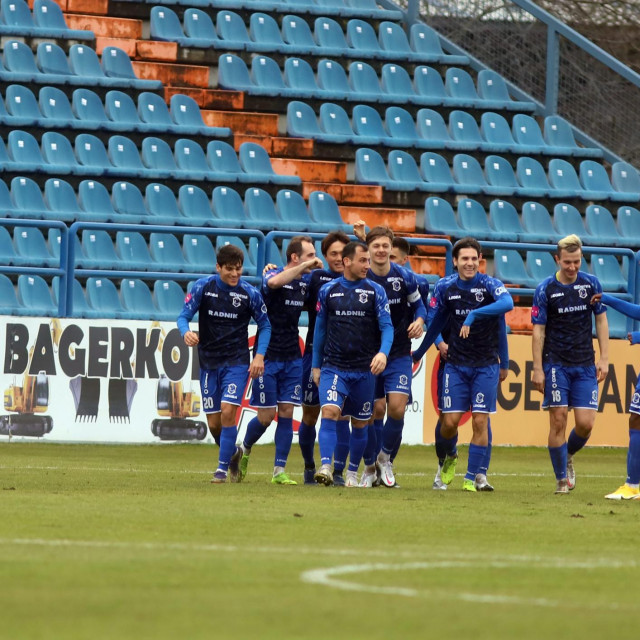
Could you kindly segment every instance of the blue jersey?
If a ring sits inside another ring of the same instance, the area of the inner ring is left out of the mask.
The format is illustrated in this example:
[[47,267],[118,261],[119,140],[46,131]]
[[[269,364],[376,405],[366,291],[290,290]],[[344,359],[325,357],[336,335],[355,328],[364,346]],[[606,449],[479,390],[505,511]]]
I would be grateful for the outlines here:
[[598,315],[607,311],[602,302],[592,307],[589,301],[594,294],[602,292],[601,284],[595,276],[579,271],[575,282],[567,285],[560,283],[555,275],[548,277],[537,286],[534,296],[532,310],[532,324],[545,325],[545,336],[542,355],[543,363],[560,364],[567,366],[587,366],[595,363],[592,335],[592,314]]
[[251,318],[255,318],[260,334],[256,353],[264,355],[269,343],[271,329],[265,304],[259,291],[241,279],[236,287],[230,287],[223,282],[217,274],[196,280],[190,293],[186,297],[184,306],[178,318],[177,324],[182,336],[189,330],[189,323],[195,314],[199,312],[199,339],[198,350],[201,369],[210,370],[223,366],[250,364],[250,355],[248,345],[248,326]]
[[[444,312],[448,318],[449,326],[447,362],[456,365],[470,367],[480,367],[497,363],[499,359],[499,351],[501,324],[500,315],[485,315],[479,310],[506,296],[511,301],[511,297],[501,281],[485,274],[477,273],[472,280],[464,280],[456,273],[438,281],[429,305],[436,314]],[[473,327],[466,339],[459,336],[462,325],[472,313],[474,316]]]
[[271,337],[266,354],[266,359],[276,361],[288,361],[301,358],[301,353],[299,343],[298,325],[301,312],[304,305],[308,286],[306,281],[302,279],[295,279],[279,288],[269,288],[268,281],[283,271],[283,267],[269,272],[263,277],[261,291],[267,307],[268,316],[271,324]]
[[421,274],[414,274],[417,284],[419,293],[421,297],[423,304],[428,311],[429,305],[428,307],[429,302],[430,294],[431,289],[430,284],[426,276]]
[[319,291],[324,285],[341,276],[341,274],[333,271],[322,269],[317,269],[312,271],[308,278],[307,304],[308,314],[308,327],[305,344],[305,354],[311,354],[313,351],[313,339],[317,313],[316,309]]
[[380,285],[385,291],[389,303],[391,318],[394,329],[394,339],[389,358],[393,359],[411,355],[411,341],[407,333],[409,325],[419,317],[426,321],[426,309],[422,301],[415,275],[410,271],[392,262],[389,271],[385,276],[378,276],[370,269],[366,278]]
[[348,281],[343,276],[324,285],[319,292],[317,306],[318,315],[315,329],[312,367],[316,368],[327,365],[342,371],[368,371],[373,357],[381,351],[388,356],[393,340],[393,327],[390,316],[388,300],[383,288],[365,278],[357,281]]

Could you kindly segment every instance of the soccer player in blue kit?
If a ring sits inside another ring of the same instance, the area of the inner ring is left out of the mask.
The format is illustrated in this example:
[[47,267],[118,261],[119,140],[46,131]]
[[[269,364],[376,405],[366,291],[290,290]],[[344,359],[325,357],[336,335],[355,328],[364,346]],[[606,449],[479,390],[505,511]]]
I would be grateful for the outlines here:
[[321,425],[318,439],[322,465],[315,475],[316,482],[327,486],[333,483],[331,464],[336,443],[336,423],[341,415],[350,416],[352,426],[346,486],[358,487],[357,472],[367,441],[367,425],[372,412],[375,386],[375,376],[384,371],[393,340],[393,330],[387,297],[382,287],[366,278],[370,265],[369,251],[362,242],[351,242],[343,248],[344,274],[323,286],[319,292],[317,307],[318,312],[314,334],[312,369],[314,380],[318,386],[322,414]]
[[[602,292],[601,284],[595,276],[580,271],[582,256],[582,242],[577,235],[569,235],[558,242],[555,259],[559,269],[557,273],[547,278],[536,287],[532,309],[533,326],[532,345],[533,364],[532,381],[535,388],[544,394],[543,408],[548,409],[550,425],[548,447],[556,479],[556,494],[567,494],[576,484],[573,456],[587,443],[594,425],[598,404],[598,382],[604,380],[608,371],[609,345],[608,326],[605,307],[600,303],[591,306],[590,302],[593,296]],[[592,334],[592,314],[595,315],[596,336],[599,344],[600,360],[595,364]],[[566,434],[569,407],[574,409],[575,426],[567,441]]]
[[[308,312],[308,326],[303,361],[302,386],[303,384],[302,417],[298,432],[298,440],[304,463],[304,483],[308,485],[317,485],[314,478],[316,471],[314,452],[316,437],[316,425],[320,412],[320,403],[317,386],[313,379],[312,368],[313,339],[317,312],[316,307],[319,290],[324,285],[341,276],[344,270],[342,251],[349,242],[349,238],[343,231],[334,231],[327,234],[321,244],[321,252],[327,262],[328,269],[316,269],[309,276],[306,305]],[[342,436],[339,440],[349,442],[349,419],[337,421],[337,429]],[[343,468],[348,454],[348,445],[339,447],[335,454],[337,465],[339,458]],[[344,485],[344,480],[341,474],[335,473],[334,478],[334,485]]]
[[449,344],[445,366],[441,401],[442,413],[441,432],[442,446],[446,456],[441,471],[441,481],[447,485],[454,479],[457,460],[457,431],[461,416],[472,407],[472,432],[467,470],[463,484],[463,491],[477,492],[475,481],[488,450],[488,419],[490,413],[495,413],[499,372],[500,317],[513,308],[513,300],[501,281],[478,271],[482,255],[480,244],[474,238],[466,237],[456,242],[452,251],[455,273],[440,280],[436,285],[429,304],[434,314],[420,348],[412,356],[417,362],[437,338],[446,323],[450,322]]
[[[371,266],[366,277],[372,282],[379,284],[385,291],[389,304],[394,333],[394,338],[386,368],[376,378],[374,418],[383,419],[386,408],[387,418],[381,433],[381,442],[377,443],[376,424],[372,424],[367,431],[369,435],[365,458],[366,465],[361,482],[362,487],[373,487],[376,477],[376,462],[378,463],[382,483],[388,487],[396,485],[391,460],[401,441],[406,407],[411,391],[412,372],[411,339],[421,337],[426,317],[426,309],[421,298],[415,274],[390,260],[394,234],[388,227],[375,226],[365,235],[371,258]],[[377,460],[373,457],[378,449]]]
[[[204,410],[211,431],[220,446],[218,467],[213,476],[212,483],[225,483],[228,477],[233,482],[240,481],[239,464],[242,450],[236,446],[237,431],[236,416],[249,375],[254,379],[264,374],[264,357],[270,340],[271,330],[266,307],[260,293],[253,287],[241,279],[244,257],[241,249],[230,244],[222,247],[217,254],[216,274],[197,280],[191,291],[186,297],[184,306],[177,320],[177,326],[187,346],[198,346],[200,370],[200,381]],[[251,361],[248,343],[248,326],[252,316],[258,325],[259,337],[254,357]],[[190,331],[189,322],[199,312],[199,332]]]
[[290,240],[286,250],[287,264],[284,268],[269,271],[263,276],[261,291],[266,304],[271,327],[271,337],[265,357],[265,372],[253,381],[250,405],[257,408],[257,415],[249,422],[242,445],[243,454],[240,463],[240,480],[246,476],[251,449],[268,428],[275,417],[277,406],[278,416],[275,437],[275,459],[273,476],[271,482],[275,484],[291,485],[298,484],[284,472],[293,437],[293,409],[301,404],[302,358],[299,342],[298,323],[307,294],[308,280],[302,278],[313,270],[322,268],[323,263],[316,255],[312,239],[307,236],[296,236]]
[[[604,497],[613,500],[640,500],[640,377],[639,375],[629,409],[629,445],[627,459],[627,477],[626,482],[613,492]],[[595,294],[591,299],[591,304],[595,305],[601,303],[609,306],[635,320],[640,320],[640,305],[635,304],[619,299],[607,294]],[[635,331],[628,334],[630,344],[640,344],[640,332]]]

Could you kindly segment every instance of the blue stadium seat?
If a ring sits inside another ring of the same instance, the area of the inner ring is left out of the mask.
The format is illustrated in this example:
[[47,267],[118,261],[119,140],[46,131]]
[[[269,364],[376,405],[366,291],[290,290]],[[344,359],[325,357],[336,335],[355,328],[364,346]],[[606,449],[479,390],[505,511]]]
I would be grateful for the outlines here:
[[[93,318],[100,317],[100,313],[89,306],[85,297],[84,288],[78,280],[74,278],[72,285],[72,289],[71,312],[73,317]],[[51,290],[54,303],[57,308],[59,297],[60,278],[56,275],[52,280]]]
[[[284,79],[285,85],[296,92],[296,94],[302,97],[310,97],[321,96],[327,99],[333,99],[330,96],[331,92],[323,92],[319,87],[316,81],[314,70],[308,62],[300,58],[290,57],[285,60],[284,71]],[[346,97],[337,93],[332,97],[341,100]]]
[[423,101],[414,88],[412,81],[406,69],[395,63],[387,63],[382,67],[381,74],[381,86],[382,90],[386,95],[386,101],[396,103],[406,101],[420,105]]
[[352,125],[355,133],[358,137],[357,140],[358,144],[385,144],[389,146],[394,146],[394,142],[386,131],[380,114],[373,108],[368,105],[358,104],[353,108],[352,117]]
[[129,318],[128,314],[122,305],[116,286],[111,280],[103,277],[89,277],[86,282],[87,299],[91,307],[101,315],[99,317]]
[[113,167],[103,143],[100,139],[93,135],[84,133],[77,136],[75,142],[75,155],[79,162],[86,168],[90,168],[92,175],[98,175],[105,174],[111,171]]
[[491,147],[496,153],[513,152],[521,153],[525,152],[513,138],[510,125],[502,115],[488,111],[484,111],[481,116],[480,132],[482,137]]
[[32,82],[40,82],[44,80],[53,80],[57,78],[48,74],[42,74],[35,61],[31,48],[24,43],[14,40],[5,43],[3,49],[3,56],[4,66],[9,73],[2,74],[10,81],[15,82],[25,83]]
[[14,217],[15,215],[13,202],[12,202],[9,189],[5,180],[0,179],[0,211],[2,211],[4,217]]
[[76,40],[81,39],[93,40],[94,36],[93,32],[84,30],[72,30],[68,28],[64,15],[59,5],[52,0],[35,0],[33,7],[33,20],[39,32],[41,31],[47,34],[47,37],[63,38]]
[[526,267],[527,271],[538,283],[551,276],[557,271],[557,265],[552,254],[547,251],[526,251]]
[[544,139],[549,146],[562,150],[562,154],[567,154],[577,156],[593,157],[597,158],[603,155],[601,149],[584,147],[579,146],[576,141],[570,124],[562,117],[555,115],[545,116],[544,125]]
[[181,286],[176,282],[172,280],[154,280],[153,295],[155,304],[159,312],[157,317],[161,320],[175,320],[183,308],[185,295]]
[[617,257],[610,254],[592,254],[590,258],[590,264],[592,273],[599,279],[604,291],[615,292],[627,292],[629,289],[627,274],[628,269],[622,269]]
[[225,186],[219,186],[214,189],[211,198],[211,205],[216,219],[223,221],[225,227],[240,228],[246,226],[247,220],[247,216],[242,199],[236,190]]
[[170,8],[162,6],[155,6],[151,8],[149,19],[150,36],[153,41],[162,41],[175,42],[183,46],[193,46],[185,36],[180,20],[175,12]]
[[153,268],[164,271],[183,272],[192,270],[190,265],[186,261],[181,249],[179,241],[173,234],[163,233],[151,233],[149,240],[150,253],[153,261]]
[[273,200],[269,194],[261,188],[253,187],[246,190],[244,200],[244,206],[247,216],[255,226],[265,229],[270,228],[278,228],[280,221]]
[[430,185],[423,180],[415,160],[409,153],[399,150],[394,149],[389,153],[388,162],[388,168],[389,174],[393,182],[393,189],[405,191],[408,190],[431,191]]
[[567,193],[574,198],[578,197],[584,200],[599,200],[606,199],[606,194],[598,191],[592,191],[584,189],[573,166],[565,160],[557,158],[552,158],[549,163],[549,167],[548,171],[549,181],[554,188]]
[[250,24],[249,35],[252,42],[261,50],[269,52],[288,53],[294,53],[298,52],[297,48],[287,45],[284,41],[278,24],[272,16],[262,12],[253,12],[250,17]]
[[68,221],[83,220],[83,213],[78,204],[75,190],[68,182],[59,178],[51,178],[46,181],[44,189],[44,199],[47,206],[52,212],[52,215],[61,220]]
[[272,96],[287,95],[293,95],[295,92],[286,87],[282,75],[279,65],[275,60],[267,56],[260,55],[253,58],[251,66],[251,79],[254,85],[259,88],[262,95]]
[[386,165],[381,155],[377,151],[365,147],[361,147],[356,150],[355,169],[355,178],[357,183],[366,184],[380,185],[388,188],[392,181],[387,171]]
[[124,85],[134,89],[161,89],[163,84],[159,81],[138,79],[135,73],[130,59],[126,52],[117,47],[112,46],[108,46],[103,49],[101,61],[102,66],[107,77],[111,79],[117,79],[120,86]]
[[416,120],[418,131],[421,137],[429,147],[434,149],[455,148],[456,143],[452,141],[446,124],[441,114],[437,111],[427,108],[423,108],[418,111]]
[[612,163],[612,176],[611,180],[614,188],[619,192],[628,196],[630,200],[635,201],[636,197],[640,197],[640,174],[637,169],[630,164],[622,161]]
[[536,241],[529,236],[522,225],[521,219],[516,209],[510,202],[500,199],[496,199],[491,201],[489,209],[489,221],[492,228],[498,231],[508,233],[512,236],[515,236],[516,240],[527,242]]
[[552,195],[555,197],[569,197],[572,195],[570,190],[559,190],[551,187],[548,180],[545,170],[541,163],[532,158],[522,156],[517,159],[516,168],[516,176],[519,182],[527,191],[531,197],[544,197]]
[[81,244],[82,253],[76,255],[76,266],[80,268],[89,269],[116,269],[120,268],[120,261],[114,247],[113,240],[106,230],[85,229],[82,231]]
[[54,131],[46,131],[42,137],[41,144],[42,154],[46,162],[50,167],[54,167],[58,175],[73,173],[74,174],[83,174],[83,169],[78,163],[71,144],[68,137]]
[[321,59],[317,65],[317,81],[318,85],[323,91],[323,95],[330,99],[349,99],[355,97],[349,84],[347,75],[345,70],[339,62],[333,60]]
[[14,130],[9,132],[7,148],[9,156],[18,169],[22,169],[30,172],[43,171],[45,164],[41,154],[40,146],[34,137],[26,131]]
[[6,315],[26,315],[27,311],[18,301],[14,285],[10,279],[5,274],[0,274],[0,313]]
[[561,237],[573,234],[577,235],[582,239],[585,244],[597,244],[597,240],[586,230],[584,221],[582,216],[576,207],[570,204],[564,203],[559,203],[554,206],[553,219],[554,225]]
[[58,263],[49,251],[46,241],[40,229],[36,227],[26,227],[16,226],[13,230],[13,242],[17,255],[29,260],[28,264],[40,267],[53,267],[58,266]]
[[338,141],[333,139],[329,135],[325,137],[319,126],[315,111],[308,104],[298,101],[290,101],[287,106],[287,133],[289,136],[315,139],[331,142]]
[[50,81],[54,81],[58,84],[65,85],[70,85],[77,84],[78,81],[71,68],[65,51],[57,44],[50,42],[43,42],[38,45],[36,52],[36,64],[44,76]]
[[512,131],[513,137],[521,148],[523,153],[532,154],[540,154],[544,153],[553,155],[558,153],[557,149],[548,146],[545,141],[541,130],[538,124],[534,118],[525,114],[517,114],[513,116],[512,125]]
[[381,9],[375,0],[345,0],[346,6],[352,8],[354,13],[361,16],[374,19],[398,20],[402,19],[402,14],[400,11],[394,10]]
[[245,142],[240,145],[238,154],[238,158],[245,175],[239,175],[239,181],[252,183],[256,181],[279,185],[297,185],[301,183],[299,176],[287,175],[278,175],[273,169],[269,155],[265,148],[256,143],[249,142]]
[[31,125],[36,125],[41,123],[43,117],[38,106],[35,96],[28,87],[22,85],[12,84],[7,87],[4,96],[7,112],[11,115]]
[[93,90],[81,88],[74,90],[72,98],[72,110],[77,119],[81,121],[82,126],[86,126],[86,128],[95,128],[108,129],[110,125],[109,119],[104,110],[104,106],[99,96]]
[[521,111],[533,111],[537,106],[532,102],[514,101],[510,95],[506,84],[504,80],[500,75],[493,71],[485,69],[478,72],[477,84],[478,92],[482,100],[486,101],[490,101],[501,106],[502,109]]
[[217,140],[211,140],[207,146],[207,161],[212,170],[224,176],[227,182],[236,182],[245,177],[237,155],[233,147],[225,142]]
[[390,142],[393,146],[408,147],[418,147],[425,146],[426,141],[422,139],[417,132],[414,120],[411,114],[402,107],[393,106],[387,108],[385,114],[385,126],[392,139]]
[[83,211],[82,218],[87,221],[106,222],[112,222],[116,219],[118,214],[114,210],[109,193],[104,185],[93,180],[83,180],[78,187],[78,203]]
[[216,226],[218,222],[213,215],[207,194],[199,187],[192,185],[182,185],[179,190],[178,197],[178,207],[185,219],[181,224],[193,226]]
[[420,55],[421,60],[431,62],[440,62],[453,65],[467,64],[469,60],[466,56],[451,55],[445,54],[440,43],[439,37],[435,31],[427,25],[422,23],[414,23],[411,27],[409,35],[410,44],[413,51]]
[[449,202],[441,198],[435,197],[428,197],[425,202],[424,212],[425,220],[425,231],[429,233],[433,233],[450,235],[454,237],[462,237],[467,234],[464,229],[459,224],[454,211]]
[[414,88],[420,99],[420,104],[436,106],[450,106],[458,108],[463,108],[467,106],[467,102],[452,98],[447,94],[444,82],[438,71],[430,66],[420,65],[415,68],[414,73]]
[[490,187],[486,180],[482,167],[478,161],[473,157],[467,154],[456,154],[453,159],[452,168],[452,172],[455,180],[458,186],[457,191],[461,193],[470,194],[476,194],[483,193],[495,195],[507,195],[501,189]]
[[626,193],[621,193],[614,189],[611,183],[607,172],[604,166],[600,163],[593,160],[583,160],[580,164],[579,173],[581,183],[587,191],[600,193],[603,199],[611,200],[615,202],[627,202],[631,200],[640,201],[640,193],[634,197]]
[[415,61],[424,61],[423,56],[414,52],[411,48],[407,34],[401,25],[388,21],[382,21],[378,27],[378,40],[381,47],[387,56],[398,60]]
[[257,88],[251,79],[248,68],[242,58],[232,54],[224,54],[219,57],[218,62],[218,87],[224,89],[257,93]]
[[50,253],[53,256],[57,263],[59,263],[61,255],[62,233],[60,229],[55,227],[51,227],[48,231],[47,236],[47,246]]
[[346,38],[348,44],[352,49],[357,51],[360,57],[383,59],[386,57],[379,44],[376,32],[369,22],[358,19],[352,19],[347,23]]
[[11,236],[9,232],[5,226],[0,226],[0,260],[2,264],[7,265],[22,266],[28,263],[29,259],[18,255],[15,250]]
[[[480,102],[480,98],[478,94],[473,80],[466,70],[454,67],[450,67],[446,70],[445,77],[445,88],[448,95],[463,103],[467,107],[472,107],[476,105]],[[488,106],[487,104],[486,108],[500,108],[502,104]]]
[[36,35],[35,27],[29,7],[24,0],[3,0],[0,4],[0,20],[3,26],[0,33],[4,34],[6,32],[12,35],[16,33],[26,36],[32,36]]
[[120,135],[114,135],[109,138],[107,154],[111,164],[116,168],[109,173],[116,175],[123,175],[127,177],[145,177],[149,172],[142,162],[136,143],[131,139],[126,136]]
[[425,152],[421,154],[420,167],[421,173],[425,181],[429,183],[430,190],[434,192],[440,192],[455,191],[458,187],[454,179],[446,159],[442,155],[432,152]]
[[152,224],[172,225],[182,223],[181,216],[175,197],[170,188],[163,184],[157,183],[149,183],[145,189],[145,205],[150,217],[147,221]]
[[198,180],[202,180],[206,179],[217,180],[222,179],[222,175],[212,171],[209,165],[204,151],[200,145],[192,139],[182,138],[176,141],[174,149],[174,154],[177,165],[187,179]]
[[[282,18],[282,34],[284,42],[289,45],[294,46],[302,54],[310,54],[314,52],[318,46],[314,38],[308,23],[301,16],[287,15]],[[316,31],[317,29],[318,20],[324,19],[319,17],[316,21]]]
[[126,223],[137,224],[157,222],[149,219],[149,214],[146,208],[144,198],[140,190],[135,184],[125,181],[118,181],[112,187],[112,200],[115,209],[119,215],[115,221],[117,223]]
[[122,270],[139,271],[157,270],[153,263],[146,240],[141,233],[132,231],[117,231],[115,242],[116,250],[118,257],[118,261],[122,266]]
[[317,224],[329,229],[335,229],[352,230],[352,226],[344,223],[337,203],[334,197],[327,193],[320,191],[312,191],[309,196],[308,208],[311,219]]
[[83,44],[77,44],[70,47],[68,56],[69,66],[72,72],[82,80],[86,84],[90,77],[92,83],[98,84],[104,86],[121,86],[119,82],[113,78],[108,78],[101,64],[96,52],[90,47]]
[[196,47],[218,47],[220,43],[215,27],[211,18],[208,14],[200,9],[194,8],[189,8],[185,10],[183,17],[183,26],[184,32],[187,37],[187,46]]
[[71,127],[75,128],[79,126],[71,107],[69,100],[65,93],[56,87],[45,86],[40,89],[38,102],[40,110],[46,121],[48,127]]
[[634,207],[626,206],[621,206],[617,212],[617,226],[621,236],[625,238],[629,244],[635,247],[640,246],[640,211]]
[[111,90],[106,93],[104,103],[105,113],[110,120],[117,125],[119,130],[124,131],[140,130],[144,131],[148,127],[145,127],[140,119],[136,105],[132,98],[127,94],[119,90]]
[[535,197],[535,192],[531,193],[520,185],[510,162],[506,159],[500,156],[494,155],[490,155],[485,158],[485,172],[489,183],[494,189],[499,189],[502,194],[506,195],[515,195],[525,197]]
[[30,274],[23,274],[18,277],[17,285],[18,301],[28,311],[29,315],[49,317],[58,315],[57,307],[53,302],[50,289],[47,283],[41,276]]
[[[336,20],[326,17],[318,17],[314,23],[314,33],[315,39],[322,55],[341,57],[350,55],[351,51],[344,34],[342,27]],[[310,48],[308,53],[313,53],[314,49],[310,47],[311,43],[308,40],[307,30],[303,28],[302,31],[304,39],[303,44]],[[301,35],[297,34],[298,39],[301,39]]]
[[486,210],[478,201],[467,198],[459,199],[457,209],[460,226],[463,228],[467,235],[488,240],[495,241],[515,242],[519,239],[516,232],[490,226]]
[[354,61],[349,64],[348,82],[352,92],[358,100],[370,102],[386,102],[388,98],[381,89],[377,73],[373,67],[367,63],[360,61]]
[[218,12],[216,20],[216,30],[220,39],[223,41],[225,47],[231,50],[244,50],[253,51],[255,48],[247,30],[243,19],[236,13],[232,11],[224,10]]
[[181,174],[179,170],[174,157],[173,152],[167,142],[160,138],[156,137],[145,137],[142,142],[141,149],[141,157],[143,165],[148,168],[153,170],[155,176],[159,178],[164,177],[174,177]]
[[131,278],[123,278],[120,284],[120,293],[124,308],[126,309],[126,317],[133,319],[154,319],[157,315],[157,310],[152,296],[148,286],[143,280]]
[[612,215],[609,210],[602,206],[592,204],[587,206],[585,217],[586,226],[591,235],[596,239],[598,245],[609,246],[624,246],[624,241],[622,237],[619,233]]
[[507,284],[515,284],[530,288],[535,288],[539,281],[528,274],[522,256],[515,250],[503,250],[497,249],[494,253],[494,265],[495,277]]
[[49,217],[49,212],[43,199],[39,185],[31,179],[23,176],[19,176],[12,179],[11,184],[11,197],[13,202],[12,211],[14,217],[22,218],[45,219]]
[[138,95],[137,109],[137,113],[140,120],[143,123],[154,126],[154,128],[162,127],[166,130],[180,132],[186,134],[186,132],[176,125],[169,111],[169,109],[163,97],[157,94],[149,92],[143,92]]
[[481,149],[486,150],[493,150],[483,139],[478,125],[475,119],[469,112],[458,110],[452,110],[449,115],[449,133],[452,140],[455,141],[455,148],[469,151]]
[[319,225],[312,220],[309,214],[308,208],[302,195],[288,189],[280,189],[276,196],[276,211],[280,220],[279,224],[280,228],[292,231],[321,231],[325,225]]
[[559,238],[558,232],[554,229],[551,217],[547,209],[540,203],[530,201],[524,203],[522,209],[522,216],[523,226],[531,239],[530,241],[542,243],[555,243]]
[[193,234],[184,234],[182,246],[185,257],[187,261],[193,268],[189,270],[204,273],[211,273],[215,270],[216,260],[216,254],[210,239],[207,235]]

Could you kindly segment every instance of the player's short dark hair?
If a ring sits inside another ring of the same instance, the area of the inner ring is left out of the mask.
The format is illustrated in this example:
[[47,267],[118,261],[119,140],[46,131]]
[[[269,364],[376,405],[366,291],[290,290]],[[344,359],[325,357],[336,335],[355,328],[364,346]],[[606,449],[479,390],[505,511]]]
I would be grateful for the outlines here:
[[360,241],[351,241],[343,247],[342,256],[343,260],[346,258],[353,259],[356,253],[358,247],[361,247],[364,251],[369,252],[367,245]]
[[396,248],[403,252],[404,254],[409,255],[410,253],[410,245],[408,241],[404,238],[400,237],[394,237],[392,243],[392,247]]
[[347,234],[341,231],[332,231],[327,234],[321,243],[321,249],[322,255],[326,257],[327,252],[330,246],[335,242],[340,242],[346,245],[350,242],[350,240]]
[[367,233],[366,238],[366,244],[369,245],[377,239],[384,237],[388,238],[392,243],[395,237],[392,230],[387,226],[378,225],[374,227]]
[[558,241],[557,246],[556,254],[559,258],[562,250],[564,250],[570,253],[573,253],[578,250],[582,250],[582,242],[580,238],[576,234],[572,234],[563,238]]
[[470,248],[475,249],[480,257],[482,253],[482,249],[480,243],[473,237],[468,236],[462,238],[455,243],[453,247],[452,254],[453,259],[457,259],[459,253],[461,249]]
[[226,266],[243,265],[244,259],[244,252],[238,247],[231,244],[226,244],[219,249],[216,256],[216,261],[219,266]]
[[290,262],[293,254],[301,255],[303,250],[303,242],[307,242],[313,245],[313,241],[310,236],[300,235],[292,238],[289,243],[286,250],[286,254],[287,262]]

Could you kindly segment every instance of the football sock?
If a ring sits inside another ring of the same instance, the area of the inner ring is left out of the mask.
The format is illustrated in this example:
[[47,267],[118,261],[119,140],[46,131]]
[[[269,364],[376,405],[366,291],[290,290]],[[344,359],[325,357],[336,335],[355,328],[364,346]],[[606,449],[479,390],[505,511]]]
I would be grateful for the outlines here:
[[492,446],[492,433],[491,426],[489,418],[488,425],[488,444],[486,448],[486,453],[482,461],[478,470],[478,473],[485,475],[487,475],[489,466],[490,465]]
[[458,435],[456,431],[456,435],[452,438],[449,439],[445,438],[441,435],[444,450],[446,455],[453,457],[457,455],[457,449]]
[[563,443],[560,447],[548,447],[551,460],[555,475],[557,480],[566,479],[567,455],[567,443]]
[[279,416],[277,422],[274,438],[275,446],[275,467],[285,467],[291,447],[293,436],[293,418],[284,418]]
[[351,429],[349,456],[349,463],[348,470],[351,471],[357,472],[365,448],[367,443],[368,435],[368,431],[366,427],[362,428],[355,428]]
[[367,444],[363,454],[363,458],[366,465],[370,466],[374,464],[378,453],[377,448],[377,433],[375,424],[370,424],[366,427],[368,434]]
[[384,421],[383,419],[374,419],[373,424],[375,430],[376,436],[375,453],[376,457],[381,450],[383,441]]
[[572,455],[584,447],[587,442],[589,438],[584,438],[576,434],[575,429],[570,432],[567,443],[567,451],[568,455]]
[[446,457],[446,451],[444,443],[444,439],[441,434],[441,423],[442,422],[438,421],[435,428],[435,450],[438,458],[439,464],[441,467]]
[[262,424],[256,416],[248,424],[245,436],[243,442],[243,448],[250,449],[266,431],[267,427]]
[[337,441],[334,453],[334,471],[342,472],[346,465],[347,456],[349,455],[350,441],[350,423],[348,418],[344,420],[338,420],[336,424],[336,435]]
[[298,431],[298,440],[302,456],[305,464],[305,468],[315,468],[314,453],[314,449],[316,437],[316,430],[314,425],[309,425],[304,422],[301,422]]
[[634,429],[629,429],[629,446],[627,462],[628,473],[627,484],[632,485],[638,485],[640,482],[640,430]]
[[467,472],[465,476],[465,479],[474,481],[476,475],[479,471],[480,466],[486,455],[487,446],[482,446],[471,443],[469,446],[468,463]]
[[390,456],[394,450],[399,437],[400,439],[401,437],[404,424],[404,419],[396,419],[388,416],[384,427],[383,434],[382,451]]
[[400,434],[400,435],[396,441],[392,452],[390,455],[390,461],[393,463],[398,453],[402,440],[402,434]]
[[218,469],[227,472],[229,466],[230,460],[236,449],[237,426],[233,426],[231,427],[223,427],[221,432]]
[[331,464],[332,459],[336,445],[337,440],[336,429],[336,421],[328,418],[322,418],[321,421],[318,437],[318,442],[320,451],[321,461],[322,464]]

